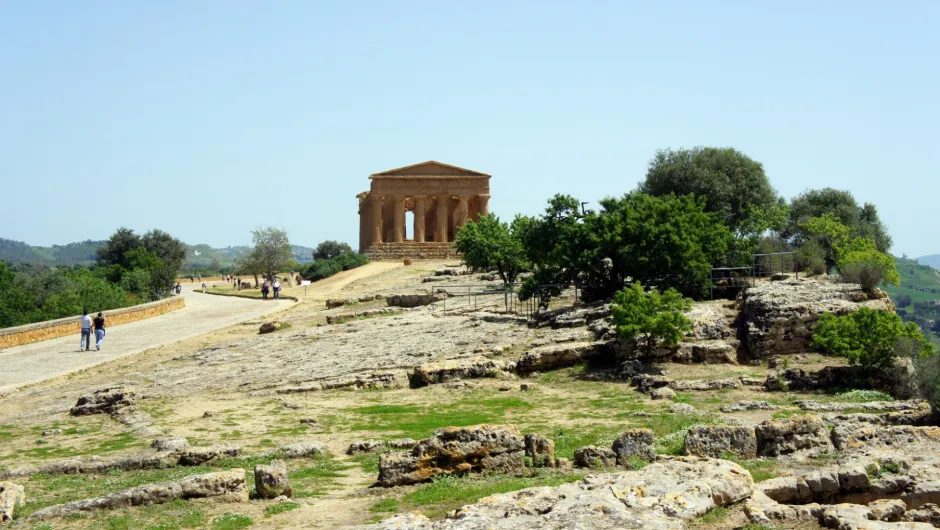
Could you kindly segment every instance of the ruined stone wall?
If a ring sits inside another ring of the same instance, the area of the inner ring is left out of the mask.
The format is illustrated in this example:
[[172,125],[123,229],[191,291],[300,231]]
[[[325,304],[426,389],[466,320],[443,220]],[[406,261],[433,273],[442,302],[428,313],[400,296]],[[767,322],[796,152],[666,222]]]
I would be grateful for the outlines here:
[[[79,316],[29,324],[10,328],[0,329],[0,349],[7,348],[80,333],[80,325]],[[161,315],[185,306],[184,297],[172,297],[166,299],[130,307],[106,311],[104,313],[108,327],[123,324]]]

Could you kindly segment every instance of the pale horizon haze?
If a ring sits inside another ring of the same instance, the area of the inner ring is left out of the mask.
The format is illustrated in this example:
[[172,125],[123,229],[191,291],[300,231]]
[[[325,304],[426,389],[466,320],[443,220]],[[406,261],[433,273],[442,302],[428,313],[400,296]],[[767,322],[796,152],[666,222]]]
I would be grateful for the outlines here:
[[859,202],[875,203],[894,240],[893,253],[914,257],[940,253],[940,178],[940,1],[651,2],[509,2],[247,1],[77,2],[0,2],[0,179],[3,191],[0,237],[46,246],[107,237],[118,227],[165,230],[184,241],[220,247],[250,243],[250,229],[266,224],[286,229],[293,243],[310,246],[332,238],[358,246],[357,193],[368,189],[370,174],[431,159],[492,174],[490,210],[503,218],[540,213],[554,193],[567,193],[589,202],[631,191],[644,178],[648,162],[658,149],[702,146],[733,147],[762,163],[774,187],[788,199],[809,188],[849,189]]

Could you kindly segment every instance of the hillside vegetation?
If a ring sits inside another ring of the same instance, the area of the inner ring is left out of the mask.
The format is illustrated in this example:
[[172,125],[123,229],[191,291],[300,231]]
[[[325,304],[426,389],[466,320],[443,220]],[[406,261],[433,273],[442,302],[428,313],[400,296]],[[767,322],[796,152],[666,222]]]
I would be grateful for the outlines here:
[[896,257],[895,262],[901,278],[901,286],[883,286],[893,301],[898,308],[898,312],[905,320],[916,322],[929,336],[934,344],[940,345],[940,305],[930,305],[940,299],[940,271],[930,266],[921,264],[914,260]]
[[[54,245],[50,247],[34,246],[18,241],[0,238],[0,260],[11,264],[21,264],[55,266],[71,266],[75,265],[88,266],[94,264],[97,258],[96,251],[107,242],[89,240],[61,245]],[[182,269],[187,270],[205,269],[217,271],[234,268],[237,259],[245,255],[250,248],[246,246],[233,246],[222,248],[214,248],[204,243],[194,245],[186,245],[187,254]],[[313,248],[299,245],[291,245],[291,252],[298,263],[312,262]]]

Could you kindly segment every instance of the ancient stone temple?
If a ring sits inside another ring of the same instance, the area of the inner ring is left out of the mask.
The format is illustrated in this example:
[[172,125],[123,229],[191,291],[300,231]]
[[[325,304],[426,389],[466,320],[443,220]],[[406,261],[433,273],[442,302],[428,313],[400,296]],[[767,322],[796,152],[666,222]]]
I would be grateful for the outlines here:
[[[397,259],[406,258],[423,259],[446,258],[456,256],[451,244],[457,228],[488,213],[489,187],[490,175],[434,161],[430,161],[370,175],[371,190],[358,194],[360,222],[360,252],[367,254],[373,259]],[[407,211],[412,213],[410,237],[406,218]]]

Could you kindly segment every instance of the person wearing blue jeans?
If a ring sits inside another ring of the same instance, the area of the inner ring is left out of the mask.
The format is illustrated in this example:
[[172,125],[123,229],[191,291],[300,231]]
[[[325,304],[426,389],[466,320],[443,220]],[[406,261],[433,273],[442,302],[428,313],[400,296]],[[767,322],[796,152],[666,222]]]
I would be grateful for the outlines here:
[[86,349],[90,350],[91,342],[91,334],[93,322],[87,311],[84,311],[80,319],[81,328],[80,351],[84,352]]
[[103,340],[105,336],[105,320],[102,313],[100,311],[97,316],[93,321],[94,329],[96,340],[96,349],[100,351]]

